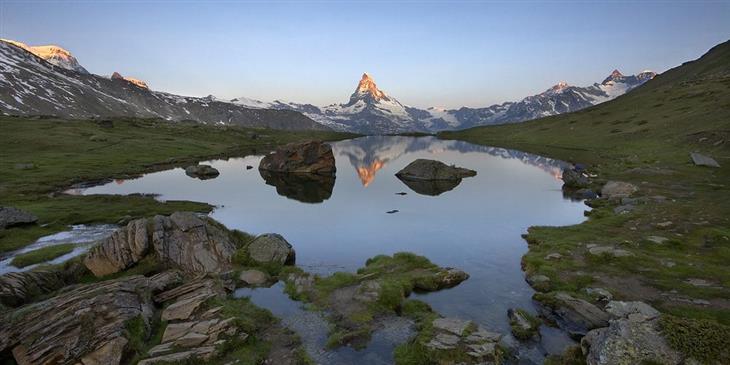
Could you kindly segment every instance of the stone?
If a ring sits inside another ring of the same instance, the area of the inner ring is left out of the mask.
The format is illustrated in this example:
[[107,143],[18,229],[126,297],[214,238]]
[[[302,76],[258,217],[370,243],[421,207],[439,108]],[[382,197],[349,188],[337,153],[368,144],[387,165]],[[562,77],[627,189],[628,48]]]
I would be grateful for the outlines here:
[[276,150],[262,159],[259,165],[259,170],[263,170],[276,172],[297,173],[307,173],[325,175],[334,175],[336,172],[335,160],[331,146],[320,141],[310,141],[308,142],[288,144]]
[[633,184],[627,182],[617,181],[608,181],[603,187],[601,191],[601,196],[608,199],[620,198],[624,198],[629,197],[639,189]]
[[496,348],[496,344],[492,342],[486,342],[488,343],[476,344],[471,344],[467,345],[468,350],[467,354],[472,357],[494,359],[495,352]]
[[434,291],[454,287],[469,278],[469,275],[465,272],[461,270],[453,268],[442,268],[435,272],[425,272],[419,275],[414,278],[414,287],[416,290],[429,291]]
[[417,159],[395,174],[400,180],[461,180],[462,178],[476,176],[476,171],[464,168],[447,165],[440,161],[424,159]]
[[539,274],[529,275],[531,276],[526,277],[526,280],[531,287],[538,291],[547,291],[550,287],[551,282],[550,278],[544,275]]
[[610,318],[608,314],[589,302],[581,299],[575,298],[564,292],[557,292],[559,293],[544,294],[535,297],[542,305],[541,311],[545,317],[553,320],[570,335],[574,338],[578,338],[585,335],[588,331],[597,328],[606,327]]
[[463,320],[456,318],[438,318],[433,320],[432,324],[435,329],[444,331],[461,337],[464,333],[467,328],[473,325],[473,322],[468,320]]
[[718,162],[712,158],[698,153],[692,152],[690,155],[692,161],[695,165],[700,166],[704,166],[708,167],[719,168],[720,166]]
[[495,342],[499,342],[503,335],[495,332],[491,332],[486,330],[480,327],[468,336],[465,340],[468,343],[482,343],[488,341]]
[[432,349],[442,350],[455,349],[459,342],[459,337],[449,334],[440,333],[435,336],[431,341],[426,344],[426,346]]
[[150,246],[150,233],[147,228],[148,219],[138,219],[128,223],[126,227],[121,228],[95,246],[90,249],[84,258],[84,264],[95,276],[100,277],[125,270],[140,261],[147,253]]
[[590,247],[588,251],[592,255],[596,256],[600,256],[605,255],[615,257],[623,257],[634,256],[631,252],[626,250],[620,249],[610,246],[600,246],[596,246]]
[[704,279],[694,278],[690,278],[685,280],[685,282],[693,286],[698,287],[711,287],[712,285],[710,282]]
[[413,191],[419,194],[429,196],[437,196],[454,189],[461,183],[462,179],[450,180],[424,180],[404,179],[400,179],[403,183]]
[[634,210],[636,206],[628,204],[626,205],[622,205],[618,206],[613,209],[614,214],[623,214],[628,213]]
[[272,263],[284,265],[292,265],[295,261],[295,252],[290,243],[289,243],[279,234],[270,233],[257,236],[247,247],[250,258],[259,263]]
[[166,321],[175,320],[184,320],[190,318],[193,313],[207,300],[214,296],[209,294],[201,294],[180,300],[170,305],[163,310],[161,319]]
[[243,271],[239,274],[239,280],[245,284],[249,286],[264,286],[271,282],[271,278],[268,274],[263,272],[259,270],[252,269]]
[[153,218],[152,244],[159,259],[175,265],[184,271],[194,273],[220,273],[232,270],[231,259],[236,250],[235,238],[224,226],[210,218],[206,217],[202,218],[191,212],[176,212],[168,217],[162,216],[157,216]]
[[650,320],[659,317],[660,313],[655,309],[649,305],[643,302],[637,301],[626,302],[622,301],[611,301],[605,306],[605,311],[616,318],[626,318]]
[[547,260],[558,260],[562,258],[563,256],[559,253],[551,253],[543,257]]
[[56,290],[65,286],[65,276],[61,271],[54,269],[41,267],[30,271],[6,273],[0,277],[0,304],[10,307],[16,307],[28,302],[33,298]]
[[36,168],[35,164],[31,163],[17,163],[15,164],[14,165],[14,169],[19,170],[29,170],[34,169]]
[[353,295],[354,299],[363,302],[374,302],[378,300],[380,296],[380,291],[381,287],[380,283],[374,280],[367,280],[360,283],[354,296]]
[[197,322],[183,322],[171,323],[166,326],[162,339],[162,343],[170,342],[182,337],[188,333]]
[[137,364],[140,365],[167,364],[174,363],[191,363],[192,360],[206,360],[212,357],[216,353],[215,346],[204,346],[185,351],[154,357],[142,360]]
[[658,244],[662,244],[669,240],[668,238],[659,236],[649,236],[645,239],[648,241]]
[[154,305],[151,299],[152,289],[151,279],[137,275],[118,279],[76,286],[68,289],[49,299],[0,314],[0,352],[7,353],[11,350],[17,362],[24,364],[53,364],[57,363],[72,364],[80,362],[84,364],[119,364],[127,339],[127,322],[134,319],[142,320],[148,329],[154,310]]
[[5,229],[11,227],[30,224],[36,223],[38,219],[35,215],[20,209],[13,207],[6,206],[2,206],[0,209],[0,229]]
[[526,340],[535,336],[540,335],[538,331],[540,323],[529,317],[529,315],[525,310],[510,308],[507,312],[513,335],[518,339],[522,340]]
[[191,177],[196,178],[203,180],[211,179],[216,177],[220,174],[218,170],[209,165],[201,164],[196,165],[192,165],[185,168],[185,174]]
[[644,318],[633,319],[629,318],[610,321],[609,327],[591,330],[581,341],[581,346],[586,357],[587,364],[592,365],[635,364],[651,363],[672,365],[684,363],[682,354],[671,348],[661,334],[659,326],[659,319],[648,320]]
[[175,341],[174,344],[176,346],[189,348],[198,346],[208,340],[208,336],[206,335],[193,332],[194,333],[189,333]]
[[610,301],[613,297],[613,296],[608,290],[601,288],[585,288],[584,290],[588,295],[596,300],[604,303]]
[[125,347],[129,341],[123,337],[118,337],[111,340],[92,353],[85,356],[80,360],[83,365],[101,365],[120,364],[123,355]]
[[167,343],[163,343],[155,346],[148,350],[147,353],[150,357],[154,357],[168,353],[173,351],[174,350],[173,346],[174,344],[173,342],[169,342]]
[[564,183],[563,188],[579,189],[586,188],[590,185],[590,179],[585,175],[583,173],[572,168],[565,168],[562,172],[562,179]]
[[277,172],[265,170],[258,170],[267,185],[274,186],[278,195],[302,202],[307,203],[321,203],[330,198],[332,194],[336,180],[334,175],[325,175],[309,173],[297,173]]

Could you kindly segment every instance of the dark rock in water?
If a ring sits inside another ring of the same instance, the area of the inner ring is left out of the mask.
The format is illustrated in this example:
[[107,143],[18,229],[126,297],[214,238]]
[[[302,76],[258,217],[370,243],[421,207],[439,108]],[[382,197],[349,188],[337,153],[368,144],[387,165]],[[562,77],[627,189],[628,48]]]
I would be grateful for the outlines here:
[[109,237],[90,249],[84,259],[84,265],[98,277],[122,271],[134,265],[154,250],[158,260],[175,265],[184,271],[194,273],[224,272],[231,269],[231,259],[236,249],[233,237],[225,227],[207,217],[201,218],[190,212],[176,212],[169,216],[155,216],[154,218],[134,220],[126,226],[116,231]]
[[253,169],[253,166],[249,165],[247,165],[246,167],[246,171],[247,170]]
[[543,294],[536,294],[534,298],[542,305],[541,312],[546,317],[553,320],[573,338],[579,338],[585,335],[589,330],[608,326],[608,322],[610,318],[609,314],[600,309],[594,305],[584,300],[573,297],[566,293],[560,292],[555,293]]
[[399,212],[399,210],[390,210],[385,213],[389,214],[393,214]]
[[459,167],[447,165],[440,161],[424,159],[417,159],[395,174],[400,180],[455,180],[460,181],[462,178],[475,176],[477,171]]
[[283,265],[293,265],[295,261],[295,252],[291,244],[284,239],[281,235],[270,233],[259,235],[249,244],[248,249],[249,257],[256,262],[264,264],[271,263]]
[[0,207],[0,229],[4,229],[10,227],[27,224],[31,224],[37,222],[38,218],[34,215],[28,212],[18,209],[14,207]]
[[453,180],[414,180],[402,179],[400,180],[413,191],[421,195],[436,196],[448,191],[452,190],[461,183],[461,179]]
[[586,176],[582,172],[572,168],[565,168],[562,172],[562,179],[564,183],[563,188],[569,188],[578,189],[587,188],[590,184],[590,179]]
[[275,187],[278,194],[294,200],[306,203],[320,203],[330,198],[335,184],[335,177],[331,176],[315,174],[289,173],[276,172],[264,170],[259,170],[260,174],[267,184]]
[[563,186],[562,191],[564,197],[573,200],[581,200],[594,199],[598,198],[598,194],[594,191],[588,188],[584,188],[578,189]]
[[276,172],[297,173],[307,173],[325,175],[334,175],[336,171],[335,160],[334,155],[330,146],[319,141],[311,141],[309,142],[288,144],[278,149],[272,153],[264,157],[259,164],[259,170]]
[[396,194],[396,195],[400,195],[403,196],[408,194],[405,192],[399,192],[397,193]]
[[698,166],[705,166],[709,167],[718,168],[720,167],[719,163],[711,157],[696,153],[692,152],[694,153],[690,153],[690,156],[694,164]]
[[186,175],[203,180],[211,179],[216,177],[219,175],[219,171],[211,166],[202,164],[200,165],[194,165],[188,166],[185,170]]

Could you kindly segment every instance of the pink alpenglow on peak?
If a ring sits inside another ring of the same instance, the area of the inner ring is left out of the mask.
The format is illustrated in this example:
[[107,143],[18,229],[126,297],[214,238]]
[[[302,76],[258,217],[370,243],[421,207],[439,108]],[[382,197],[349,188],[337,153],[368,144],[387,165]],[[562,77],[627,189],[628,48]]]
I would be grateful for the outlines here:
[[21,42],[5,39],[0,39],[0,41],[6,42],[23,49],[52,64],[59,67],[69,70],[81,73],[88,74],[88,71],[81,66],[76,58],[67,50],[59,46],[55,45],[31,46]]
[[129,77],[125,77],[118,73],[119,72],[114,72],[111,77],[111,79],[116,80],[123,80],[133,84],[134,85],[141,88],[149,90],[149,88],[147,84],[143,81],[135,78]]
[[371,76],[367,73],[363,73],[362,77],[359,83],[357,88],[356,93],[361,94],[367,93],[376,101],[383,99],[387,97],[384,92],[378,89],[377,86]]

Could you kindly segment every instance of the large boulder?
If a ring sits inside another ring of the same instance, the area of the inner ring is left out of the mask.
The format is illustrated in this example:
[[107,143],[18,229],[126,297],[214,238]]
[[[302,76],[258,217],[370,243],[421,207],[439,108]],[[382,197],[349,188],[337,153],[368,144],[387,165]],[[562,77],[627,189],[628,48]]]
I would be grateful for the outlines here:
[[601,191],[601,196],[608,199],[621,198],[626,198],[630,196],[637,191],[638,191],[638,187],[633,184],[627,182],[617,181],[608,181],[603,187]]
[[269,263],[284,265],[293,264],[295,260],[295,252],[291,244],[286,241],[281,235],[270,233],[260,235],[249,244],[248,249],[248,253],[250,258],[258,263],[264,264]]
[[84,260],[85,266],[99,277],[125,270],[138,262],[150,252],[154,251],[158,259],[166,263],[172,264],[187,272],[198,273],[223,272],[231,269],[231,259],[236,249],[235,240],[227,229],[210,218],[198,216],[189,212],[176,212],[169,216],[156,216],[150,219],[142,219],[133,221],[113,234],[89,251]]
[[417,159],[395,174],[400,180],[460,180],[466,177],[471,177],[476,175],[476,171],[459,167],[447,165],[440,161],[424,159]]
[[0,229],[4,229],[10,227],[27,224],[35,223],[38,219],[36,216],[28,212],[18,209],[14,207],[0,207]]
[[583,336],[590,330],[607,326],[610,318],[609,314],[592,304],[582,299],[575,298],[568,294],[563,292],[538,294],[534,298],[542,305],[541,310],[542,314],[547,318],[553,320],[573,338],[579,338]]
[[692,152],[690,155],[692,161],[695,165],[700,166],[705,166],[709,167],[718,168],[720,167],[719,163],[714,159],[708,156],[703,155],[698,153]]
[[618,318],[611,320],[608,327],[591,330],[581,341],[581,346],[586,357],[587,365],[609,365],[655,363],[660,364],[682,364],[684,360],[683,355],[671,348],[661,334],[659,322],[659,312],[645,303],[639,302],[611,302],[607,307],[609,312]]
[[573,168],[565,168],[562,172],[562,179],[564,183],[563,188],[578,189],[587,188],[590,184],[590,180],[584,173]]
[[259,165],[259,170],[276,172],[297,173],[309,173],[325,175],[334,175],[336,171],[335,160],[334,155],[330,146],[319,141],[310,141],[308,142],[287,144],[262,159]]
[[219,171],[211,166],[203,164],[199,164],[197,165],[193,165],[186,167],[185,171],[186,175],[203,180],[212,179],[219,175]]
[[141,320],[144,328],[149,329],[154,307],[151,297],[153,287],[158,288],[168,286],[161,282],[167,277],[156,277],[131,276],[120,279],[74,287],[50,299],[0,314],[0,352],[6,353],[10,351],[18,364],[119,364],[127,351],[128,336],[127,325],[130,320]]
[[145,256],[149,250],[151,238],[151,234],[148,227],[148,219],[138,219],[128,223],[126,227],[121,228],[114,232],[107,238],[103,240],[97,245],[90,249],[84,260],[85,265],[95,276],[99,277],[122,271],[135,264]]

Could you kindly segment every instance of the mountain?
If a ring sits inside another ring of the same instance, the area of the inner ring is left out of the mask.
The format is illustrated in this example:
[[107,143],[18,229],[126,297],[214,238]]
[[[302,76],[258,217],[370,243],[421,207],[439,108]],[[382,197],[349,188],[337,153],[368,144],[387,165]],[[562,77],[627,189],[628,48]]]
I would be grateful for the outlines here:
[[5,39],[0,39],[0,40],[14,45],[34,54],[35,55],[56,66],[88,75],[88,71],[80,65],[77,59],[68,51],[56,45],[30,46],[24,43]]
[[335,104],[320,108],[310,104],[301,104],[279,101],[269,103],[247,98],[234,99],[233,102],[255,108],[291,109],[301,112],[314,120],[334,129],[369,134],[383,134],[407,132],[432,132],[446,130],[462,129],[476,126],[515,123],[553,115],[575,111],[613,99],[631,90],[656,76],[655,72],[645,71],[636,75],[626,76],[615,70],[602,82],[585,87],[571,86],[564,82],[559,83],[542,93],[527,97],[517,102],[507,102],[482,108],[473,108],[463,107],[459,109],[431,108],[421,109],[404,105],[378,88],[371,76],[365,73],[347,103],[343,104]]
[[0,41],[0,114],[17,115],[53,115],[66,118],[123,117],[158,118],[172,121],[193,120],[205,123],[294,130],[328,129],[328,128],[293,110],[253,109],[211,97],[188,97],[150,90],[144,82],[115,73],[109,78],[88,73],[70,53],[55,46],[31,47],[18,42]]

